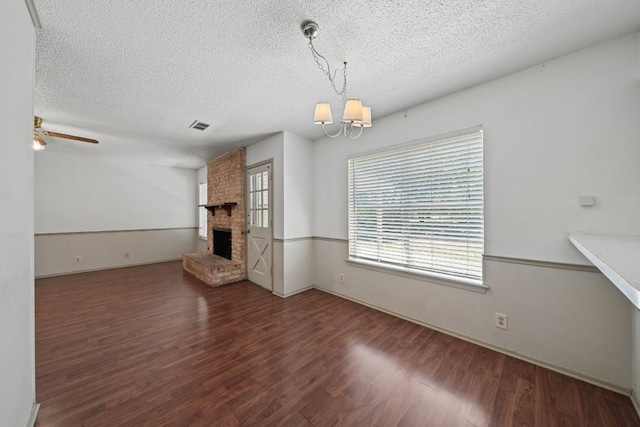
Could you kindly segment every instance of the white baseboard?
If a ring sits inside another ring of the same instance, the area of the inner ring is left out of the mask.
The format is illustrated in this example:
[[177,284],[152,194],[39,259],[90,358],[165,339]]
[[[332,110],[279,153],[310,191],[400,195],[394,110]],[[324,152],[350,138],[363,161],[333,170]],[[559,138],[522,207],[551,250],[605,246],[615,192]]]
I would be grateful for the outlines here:
[[33,403],[30,415],[26,425],[26,427],[33,427],[35,424],[37,417],[38,411],[39,413],[40,404],[33,402]]
[[285,294],[282,294],[278,292],[274,291],[272,292],[273,294],[282,298],[285,298],[301,293],[314,288],[316,286],[309,286],[302,289],[297,290],[293,292]]
[[426,322],[374,305],[362,300],[314,285],[313,287],[319,290],[351,301],[394,316],[411,322],[446,334],[463,340],[533,364],[550,370],[597,386],[627,396],[631,396],[637,411],[640,406],[638,401],[633,399],[632,391],[567,369],[559,367],[537,359],[491,344]]

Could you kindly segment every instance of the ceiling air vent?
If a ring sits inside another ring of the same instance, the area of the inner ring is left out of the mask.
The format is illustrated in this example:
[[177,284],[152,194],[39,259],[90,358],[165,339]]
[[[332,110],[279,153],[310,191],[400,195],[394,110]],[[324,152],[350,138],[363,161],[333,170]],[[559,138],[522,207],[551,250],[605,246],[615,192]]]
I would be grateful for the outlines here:
[[197,120],[196,120],[188,127],[200,130],[204,130],[210,126],[209,124],[204,123]]

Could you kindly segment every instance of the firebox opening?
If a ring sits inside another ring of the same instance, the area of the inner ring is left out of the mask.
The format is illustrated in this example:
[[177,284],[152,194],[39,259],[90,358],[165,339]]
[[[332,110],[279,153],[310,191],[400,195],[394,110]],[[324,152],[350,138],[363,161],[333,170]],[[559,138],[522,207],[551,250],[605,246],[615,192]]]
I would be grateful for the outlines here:
[[232,233],[230,229],[225,229],[213,228],[213,254],[232,260],[232,251],[231,249],[232,245]]

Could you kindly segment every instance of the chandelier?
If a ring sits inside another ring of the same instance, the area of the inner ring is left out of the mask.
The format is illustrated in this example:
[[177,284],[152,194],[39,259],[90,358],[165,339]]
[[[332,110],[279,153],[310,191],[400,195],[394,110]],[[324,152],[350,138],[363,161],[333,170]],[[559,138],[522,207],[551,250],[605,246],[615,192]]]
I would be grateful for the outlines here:
[[[347,62],[344,62],[343,68],[337,70],[332,73],[328,60],[318,52],[313,45],[313,39],[317,37],[319,28],[316,22],[307,20],[301,24],[301,29],[304,35],[309,41],[308,45],[312,53],[314,60],[320,69],[327,77],[335,93],[341,97],[344,109],[340,127],[335,135],[328,133],[324,124],[332,124],[333,120],[331,108],[329,102],[320,102],[316,105],[314,117],[314,124],[321,124],[324,134],[328,137],[334,138],[344,134],[345,137],[352,139],[358,138],[361,134],[363,128],[372,126],[371,119],[371,107],[363,106],[361,100],[347,97]],[[335,79],[336,75],[341,70],[343,74],[343,84],[341,90],[338,90]]]

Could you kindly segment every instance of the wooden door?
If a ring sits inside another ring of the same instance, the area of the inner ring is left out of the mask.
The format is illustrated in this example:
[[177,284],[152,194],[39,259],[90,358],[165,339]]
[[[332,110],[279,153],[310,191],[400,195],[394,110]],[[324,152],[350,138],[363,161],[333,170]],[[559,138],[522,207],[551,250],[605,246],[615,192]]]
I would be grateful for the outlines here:
[[271,173],[272,167],[271,162],[247,169],[247,225],[246,229],[247,253],[247,268],[249,280],[267,289],[272,291],[272,223],[272,178]]

